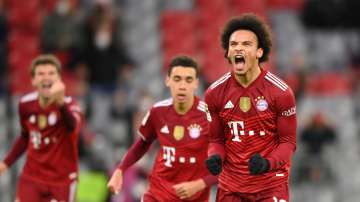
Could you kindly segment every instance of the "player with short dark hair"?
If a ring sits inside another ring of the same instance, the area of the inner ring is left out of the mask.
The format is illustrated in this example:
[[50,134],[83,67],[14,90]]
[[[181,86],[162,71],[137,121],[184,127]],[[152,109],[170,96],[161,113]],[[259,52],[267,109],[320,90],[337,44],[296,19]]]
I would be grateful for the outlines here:
[[75,200],[76,185],[78,176],[78,155],[77,142],[82,120],[82,114],[78,103],[71,97],[65,95],[65,86],[61,79],[61,66],[59,61],[54,55],[41,55],[33,60],[31,68],[32,84],[36,90],[22,97],[18,106],[19,116],[21,128],[21,133],[8,153],[3,161],[0,162],[0,175],[4,172],[25,152],[27,153],[26,161],[17,185],[16,201],[25,202],[36,202],[63,201],[71,202]]
[[219,175],[219,182],[217,196],[217,201],[222,202],[236,201],[241,202],[247,201],[256,202],[284,202],[289,201],[289,178],[291,158],[296,148],[296,112],[295,99],[292,91],[286,83],[275,75],[261,67],[260,63],[267,60],[271,47],[271,36],[267,26],[258,16],[251,14],[245,14],[228,21],[222,32],[221,43],[225,51],[225,56],[232,67],[231,71],[212,84],[206,91],[205,100],[208,105],[212,119],[210,130],[209,157],[206,161],[207,167],[212,174]]
[[206,104],[193,94],[198,86],[198,65],[193,59],[187,56],[179,56],[174,58],[170,64],[166,81],[166,85],[170,90],[172,98],[156,103],[145,116],[139,129],[139,138],[128,151],[124,158],[112,176],[108,184],[110,191],[115,193],[119,192],[122,186],[124,172],[145,154],[154,140],[158,139],[160,146],[153,169],[149,178],[149,189],[144,195],[142,201],[147,202],[163,202],[168,201],[177,202],[181,201],[204,202],[209,200],[210,186],[216,182],[218,179],[210,174],[203,163],[207,157],[208,137],[210,116],[206,112]]

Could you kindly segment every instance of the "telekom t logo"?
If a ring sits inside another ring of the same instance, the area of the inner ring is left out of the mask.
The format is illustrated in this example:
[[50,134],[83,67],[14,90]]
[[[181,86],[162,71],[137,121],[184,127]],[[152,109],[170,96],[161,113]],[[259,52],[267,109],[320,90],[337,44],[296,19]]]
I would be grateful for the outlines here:
[[[230,129],[231,134],[234,136],[232,140],[233,141],[237,142],[241,142],[240,136],[244,136],[245,134],[245,128],[244,121],[231,121],[227,123]],[[249,130],[247,134],[250,136],[256,135],[255,134],[254,130]],[[258,132],[260,133],[259,136],[264,136],[265,134],[265,132],[263,131]]]
[[172,167],[172,162],[176,161],[175,160],[175,148],[173,147],[163,146],[163,159],[167,160],[165,162],[165,166],[170,167]]

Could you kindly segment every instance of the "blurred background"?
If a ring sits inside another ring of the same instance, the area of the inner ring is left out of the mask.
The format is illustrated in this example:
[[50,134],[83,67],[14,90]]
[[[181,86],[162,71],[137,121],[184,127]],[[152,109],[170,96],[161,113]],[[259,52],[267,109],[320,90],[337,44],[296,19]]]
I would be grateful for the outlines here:
[[[296,94],[298,117],[298,147],[292,162],[291,191],[291,202],[354,202],[359,200],[360,174],[360,126],[360,1],[352,0],[159,0],[0,0],[0,158],[3,158],[19,132],[17,105],[20,96],[31,90],[29,68],[31,60],[40,53],[52,53],[58,56],[64,65],[63,78],[67,85],[67,93],[78,98],[81,102],[86,118],[79,143],[80,167],[80,179],[77,198],[79,202],[134,202],[139,200],[147,185],[146,178],[151,168],[153,159],[158,146],[155,144],[147,155],[126,173],[124,191],[114,198],[108,194],[106,187],[107,180],[136,136],[135,132],[143,116],[153,103],[170,96],[163,82],[167,65],[172,57],[181,53],[189,54],[197,59],[201,66],[201,87],[197,94],[202,97],[205,88],[230,69],[220,45],[220,29],[229,17],[247,12],[253,12],[263,17],[272,27],[274,45],[270,61],[262,65],[288,82]],[[13,202],[17,177],[22,168],[24,157],[4,175],[0,177],[0,202]]]

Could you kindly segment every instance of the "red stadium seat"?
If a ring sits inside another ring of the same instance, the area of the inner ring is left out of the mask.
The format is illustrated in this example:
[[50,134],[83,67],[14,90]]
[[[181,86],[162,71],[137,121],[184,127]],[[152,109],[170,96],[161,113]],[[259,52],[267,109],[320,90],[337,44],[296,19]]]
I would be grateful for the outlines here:
[[299,11],[301,11],[304,5],[304,0],[267,0],[268,4],[268,8],[273,9],[289,9]]
[[232,5],[233,10],[237,15],[250,12],[262,16],[266,21],[268,17],[267,14],[267,8],[266,1],[262,0],[250,0],[252,1],[244,0],[230,0],[230,4]]
[[168,65],[170,61],[175,55],[182,54],[194,55],[196,52],[196,33],[194,28],[195,22],[193,14],[188,12],[176,11],[167,11],[169,12],[164,12],[161,16],[160,24],[162,39],[163,56],[164,64],[164,72],[166,72]]

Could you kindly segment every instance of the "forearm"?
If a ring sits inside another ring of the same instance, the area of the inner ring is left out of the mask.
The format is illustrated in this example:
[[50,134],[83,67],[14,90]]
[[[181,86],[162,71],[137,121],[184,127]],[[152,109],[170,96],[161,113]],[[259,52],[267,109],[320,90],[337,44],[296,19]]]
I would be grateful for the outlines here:
[[224,135],[223,128],[221,124],[220,119],[217,114],[213,114],[212,117],[212,121],[210,124],[209,143],[208,152],[208,156],[211,156],[216,154],[220,155],[221,159],[224,160],[225,153],[224,144]]
[[224,160],[225,154],[225,150],[224,145],[223,143],[213,142],[214,143],[209,143],[208,150],[208,155],[209,157],[213,155],[220,155],[221,159]]
[[9,167],[24,153],[27,148],[28,140],[28,138],[21,135],[21,136],[18,137],[15,142],[11,148],[9,152],[6,156],[4,160],[5,164]]
[[60,111],[67,129],[69,132],[73,132],[77,127],[77,124],[80,124],[81,120],[80,115],[75,112],[71,111],[70,107],[71,106],[65,103],[60,107]]
[[285,164],[289,162],[290,162],[292,156],[295,151],[296,147],[296,118],[297,117],[294,116],[290,117],[279,117],[278,120],[277,124],[279,139],[279,145],[266,157],[269,161],[270,165],[270,170],[277,169],[281,167]]
[[270,170],[278,169],[291,160],[291,158],[296,148],[294,144],[288,142],[286,143],[282,143],[272,152],[267,156],[268,161],[269,159],[270,166]]
[[122,161],[118,166],[118,169],[120,169],[124,172],[131,166],[139,160],[148,150],[152,143],[152,141],[145,141],[140,138],[131,146],[131,147],[126,154]]

